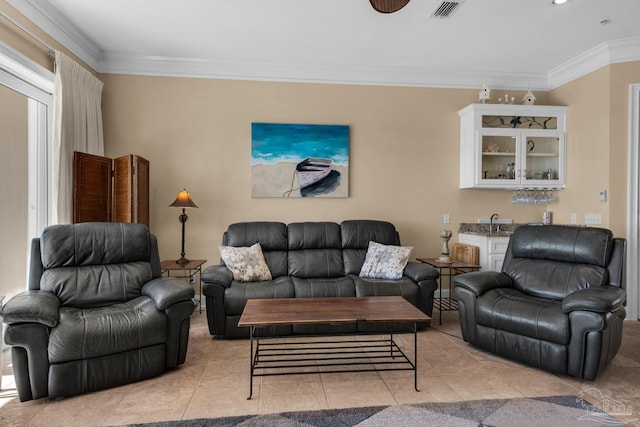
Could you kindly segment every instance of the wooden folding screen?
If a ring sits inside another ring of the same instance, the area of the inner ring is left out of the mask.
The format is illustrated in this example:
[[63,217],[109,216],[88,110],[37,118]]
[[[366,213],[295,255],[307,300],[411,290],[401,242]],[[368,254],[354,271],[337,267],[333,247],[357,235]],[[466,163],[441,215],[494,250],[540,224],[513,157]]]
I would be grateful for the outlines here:
[[95,221],[140,223],[149,226],[149,161],[137,155],[129,155],[113,159],[80,152],[74,152],[73,199],[73,223]]

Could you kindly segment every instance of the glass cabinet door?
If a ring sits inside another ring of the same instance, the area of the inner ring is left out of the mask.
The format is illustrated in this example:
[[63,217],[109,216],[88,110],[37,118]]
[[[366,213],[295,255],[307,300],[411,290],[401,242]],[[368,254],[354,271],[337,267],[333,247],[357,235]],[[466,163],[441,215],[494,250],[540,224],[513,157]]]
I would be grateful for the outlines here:
[[481,154],[480,158],[479,181],[500,181],[504,183],[513,182],[518,179],[517,166],[517,138],[512,135],[498,135],[494,133],[489,133],[481,132],[480,135]]
[[523,138],[525,157],[525,162],[523,178],[527,181],[534,181],[539,184],[544,185],[560,179],[562,174],[561,167],[561,144],[560,137],[555,135],[546,135],[524,134]]

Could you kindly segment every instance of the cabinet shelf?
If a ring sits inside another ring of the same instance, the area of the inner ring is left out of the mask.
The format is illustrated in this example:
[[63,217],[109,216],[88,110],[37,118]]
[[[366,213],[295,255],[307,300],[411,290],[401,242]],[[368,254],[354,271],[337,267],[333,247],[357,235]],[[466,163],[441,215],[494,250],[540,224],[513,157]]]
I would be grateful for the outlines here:
[[[483,152],[482,155],[485,156],[514,156],[517,154],[514,152]],[[556,153],[527,153],[528,158],[529,157],[556,157],[560,154]]]

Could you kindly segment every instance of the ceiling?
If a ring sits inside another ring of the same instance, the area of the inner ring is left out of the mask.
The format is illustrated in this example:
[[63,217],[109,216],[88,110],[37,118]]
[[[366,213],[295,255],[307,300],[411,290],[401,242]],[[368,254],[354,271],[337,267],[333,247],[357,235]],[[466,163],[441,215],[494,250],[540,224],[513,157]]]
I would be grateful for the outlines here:
[[563,6],[552,6],[550,0],[467,0],[448,18],[429,17],[441,0],[412,0],[401,10],[388,14],[377,13],[366,0],[6,0],[98,72],[264,80],[449,87],[481,87],[485,81],[492,88],[550,89],[610,63],[640,60],[640,0],[571,0]]

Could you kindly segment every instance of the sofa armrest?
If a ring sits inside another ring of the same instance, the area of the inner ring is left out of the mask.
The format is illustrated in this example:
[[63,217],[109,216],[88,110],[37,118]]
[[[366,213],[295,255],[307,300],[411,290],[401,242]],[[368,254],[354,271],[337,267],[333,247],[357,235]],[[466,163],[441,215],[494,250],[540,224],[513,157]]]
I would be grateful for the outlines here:
[[226,266],[222,265],[214,265],[206,268],[202,273],[201,278],[204,283],[211,283],[218,284],[224,287],[230,287],[233,279],[233,274]]
[[19,293],[10,299],[2,308],[2,314],[3,322],[7,324],[30,323],[38,323],[50,327],[54,327],[58,324],[60,300],[52,293],[38,290],[32,290]]
[[511,287],[513,282],[511,280],[506,274],[495,271],[476,271],[453,276],[454,285],[468,290],[477,296],[481,295],[492,289],[498,288]]
[[563,312],[568,313],[578,310],[602,313],[606,313],[614,311],[622,307],[626,302],[626,291],[620,288],[608,286],[596,287],[577,290],[563,299],[562,304],[562,308]]
[[425,280],[432,279],[437,279],[439,275],[438,271],[430,265],[418,262],[408,262],[404,270],[403,274],[412,280],[417,283]]
[[152,280],[145,284],[140,291],[142,295],[150,297],[159,310],[165,310],[172,305],[179,302],[191,300],[194,296],[194,289],[189,285],[185,283],[183,279],[167,277],[161,277]]

